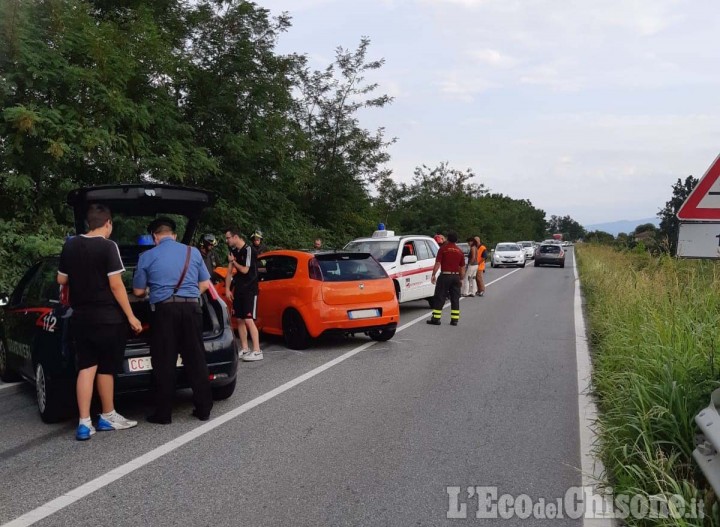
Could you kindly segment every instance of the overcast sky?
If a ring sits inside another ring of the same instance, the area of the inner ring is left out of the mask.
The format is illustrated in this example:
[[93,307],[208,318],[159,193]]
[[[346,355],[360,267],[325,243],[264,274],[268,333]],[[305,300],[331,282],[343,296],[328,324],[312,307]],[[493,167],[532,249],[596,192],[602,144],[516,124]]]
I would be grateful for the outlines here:
[[471,168],[491,191],[529,200],[550,215],[570,215],[582,224],[653,217],[671,196],[671,185],[679,178],[702,175],[720,151],[720,45],[720,11],[714,1],[706,0],[259,0],[258,4],[276,14],[286,10],[293,17],[292,28],[281,36],[278,51],[305,53],[318,70],[333,61],[335,47],[355,49],[363,35],[370,38],[369,60],[384,58],[387,63],[367,80],[380,83],[378,92],[394,96],[392,105],[362,115],[362,125],[367,128],[386,127],[387,135],[398,139],[389,151],[395,180],[410,181],[415,167],[423,164],[434,167],[445,160],[456,169]]

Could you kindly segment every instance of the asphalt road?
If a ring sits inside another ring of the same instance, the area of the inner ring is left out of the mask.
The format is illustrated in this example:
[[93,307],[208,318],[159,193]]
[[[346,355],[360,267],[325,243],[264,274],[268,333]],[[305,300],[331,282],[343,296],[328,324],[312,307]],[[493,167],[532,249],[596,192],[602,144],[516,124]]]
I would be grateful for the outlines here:
[[[533,500],[562,498],[569,487],[581,485],[574,326],[572,250],[565,268],[487,269],[486,282],[492,282],[483,298],[462,299],[460,326],[450,327],[448,307],[440,327],[425,325],[426,302],[406,303],[401,310],[402,328],[390,342],[369,344],[368,338],[326,340],[303,352],[286,350],[278,340],[265,344],[263,362],[242,364],[237,391],[230,399],[215,404],[213,418],[228,418],[227,422],[200,423],[189,415],[191,407],[189,391],[178,392],[172,426],[145,424],[146,400],[138,395],[118,399],[119,412],[143,422],[133,430],[98,434],[84,444],[74,440],[75,421],[45,426],[38,417],[31,386],[0,390],[0,526],[124,465],[127,473],[105,485],[95,482],[81,499],[64,498],[60,508],[36,524],[49,526],[110,525],[309,525],[445,525],[490,521],[506,525],[527,524],[579,525],[580,519],[476,520],[477,499],[467,495],[467,486],[496,486],[499,494],[528,494]],[[447,487],[461,487],[460,501],[467,504],[467,520],[446,519],[450,504]],[[259,401],[253,400],[309,372],[318,373]],[[319,373],[312,371],[353,350],[357,352]],[[151,459],[137,458],[157,448]],[[195,430],[197,437],[182,436]]]

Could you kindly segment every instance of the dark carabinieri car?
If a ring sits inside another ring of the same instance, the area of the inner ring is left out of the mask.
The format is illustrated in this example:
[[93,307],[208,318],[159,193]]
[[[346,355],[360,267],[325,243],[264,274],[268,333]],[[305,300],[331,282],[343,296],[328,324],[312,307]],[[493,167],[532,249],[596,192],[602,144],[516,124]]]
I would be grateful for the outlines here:
[[[67,302],[72,288],[61,288],[56,281],[59,257],[48,257],[34,264],[25,274],[11,295],[0,294],[0,379],[6,382],[23,378],[35,384],[39,413],[45,422],[55,422],[71,415],[76,408],[74,386],[77,372],[73,347],[67,329],[71,311]],[[191,244],[202,211],[214,202],[214,195],[206,191],[184,187],[155,184],[133,184],[100,186],[78,189],[68,195],[67,201],[74,211],[76,234],[86,233],[85,214],[89,204],[102,203],[110,207],[113,215],[113,240],[118,244],[126,270],[122,277],[127,289],[131,290],[132,278],[140,253],[154,246],[145,231],[147,224],[158,215],[171,216],[178,224],[178,240]],[[213,395],[216,400],[230,397],[235,390],[238,355],[230,324],[228,309],[212,286],[201,298],[203,313],[203,336]],[[150,306],[147,301],[130,296],[133,311],[143,324],[143,332],[128,339],[122,366],[115,383],[116,394],[146,390],[151,387],[151,365],[148,341]],[[182,364],[178,359],[177,376],[178,389],[187,386]]]

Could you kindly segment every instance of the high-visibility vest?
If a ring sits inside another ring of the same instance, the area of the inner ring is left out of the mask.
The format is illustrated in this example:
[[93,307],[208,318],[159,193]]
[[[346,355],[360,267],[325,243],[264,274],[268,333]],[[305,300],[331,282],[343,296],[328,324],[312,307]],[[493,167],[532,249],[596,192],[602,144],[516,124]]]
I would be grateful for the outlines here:
[[483,257],[483,253],[487,251],[487,248],[483,245],[485,244],[481,244],[478,248],[478,271],[482,271],[485,269],[486,265],[485,258]]

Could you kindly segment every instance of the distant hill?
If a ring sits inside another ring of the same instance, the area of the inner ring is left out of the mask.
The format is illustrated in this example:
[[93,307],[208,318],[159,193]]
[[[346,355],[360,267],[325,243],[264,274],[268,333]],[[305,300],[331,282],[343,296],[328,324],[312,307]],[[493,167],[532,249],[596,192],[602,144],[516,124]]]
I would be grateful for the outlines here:
[[612,222],[588,225],[584,226],[587,231],[595,231],[597,230],[609,233],[615,236],[621,232],[628,233],[633,232],[638,225],[651,223],[659,227],[660,220],[656,217],[634,220],[623,220]]

